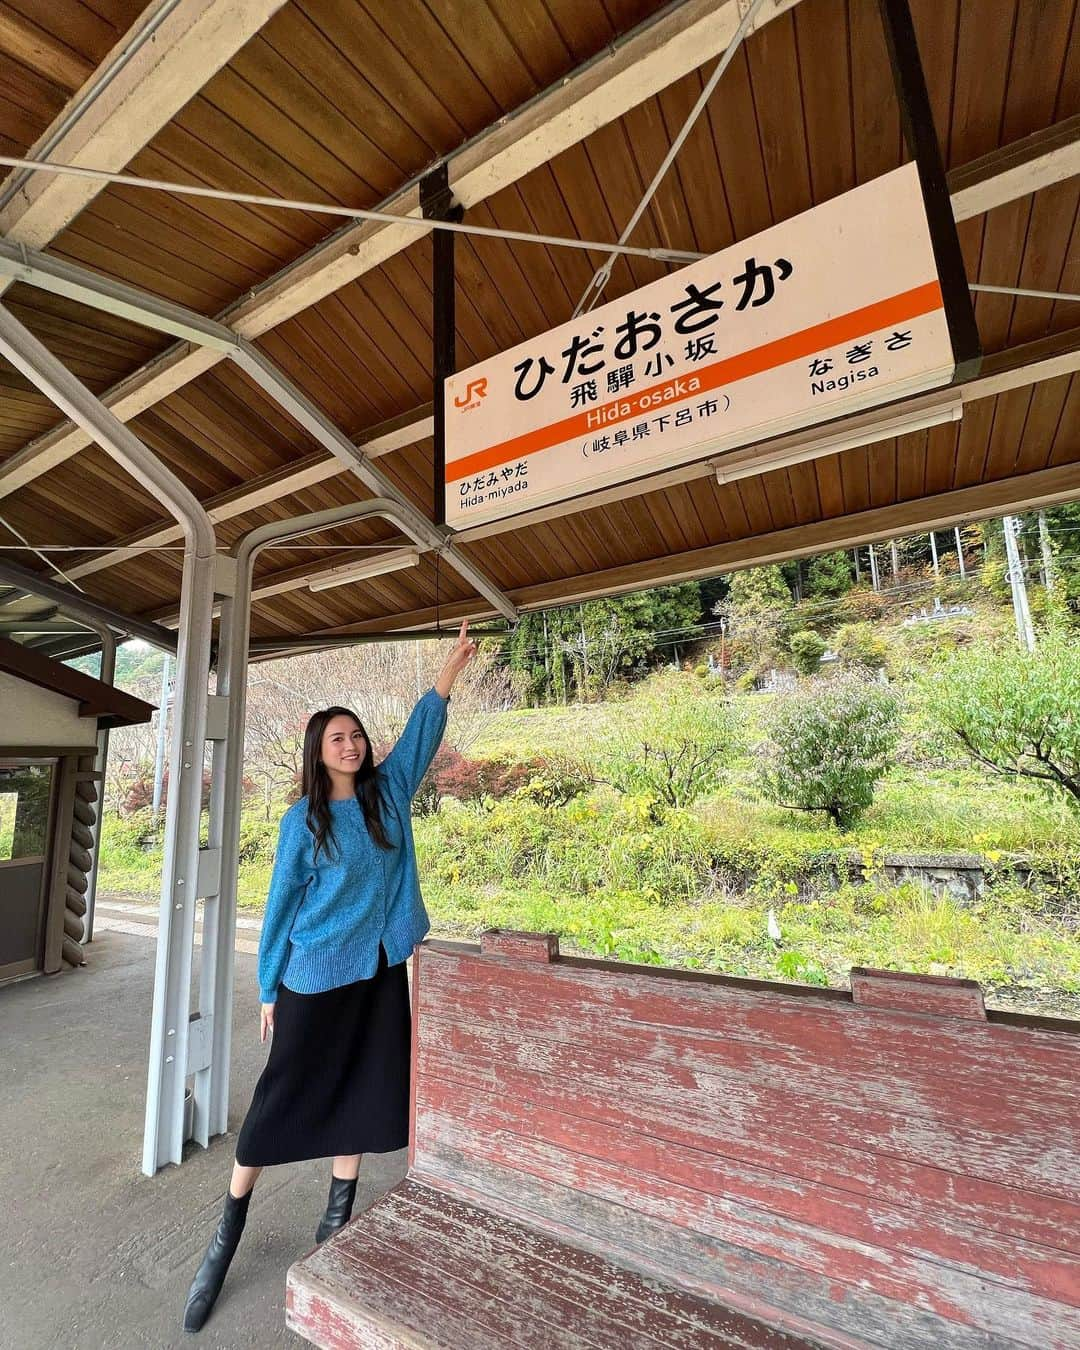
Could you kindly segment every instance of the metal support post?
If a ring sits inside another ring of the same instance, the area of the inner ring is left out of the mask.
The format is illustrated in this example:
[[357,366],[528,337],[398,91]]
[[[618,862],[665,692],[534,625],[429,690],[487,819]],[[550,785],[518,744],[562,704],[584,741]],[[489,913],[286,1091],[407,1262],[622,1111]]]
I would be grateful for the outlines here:
[[[433,518],[438,526],[445,525],[445,380],[456,371],[455,268],[455,234],[437,229],[433,239],[433,409],[434,429]],[[464,213],[461,207],[453,205],[452,193],[449,187],[447,166],[445,161],[420,181],[420,203],[424,218],[461,222]]]
[[895,540],[891,540],[889,545],[890,549],[891,572],[894,583],[897,580],[900,568],[899,550]]
[[1043,585],[1048,593],[1053,593],[1055,584],[1053,561],[1053,553],[1046,513],[1041,509],[1038,513],[1038,525],[1042,564]]
[[954,534],[957,554],[959,575],[961,579],[966,579],[966,571],[961,533],[960,526],[954,527]]
[[872,586],[873,590],[877,593],[881,588],[879,571],[874,544],[872,542],[868,547],[869,549],[869,556]]
[[380,517],[388,520],[419,543],[431,524],[394,499],[378,498],[272,523],[250,532],[235,545],[224,579],[219,569],[219,588],[223,593],[214,714],[211,718],[210,736],[215,741],[211,785],[209,851],[216,855],[216,896],[204,907],[203,960],[200,1006],[207,1023],[206,1038],[210,1046],[209,1068],[196,1073],[194,1135],[200,1142],[227,1129],[232,997],[234,984],[234,949],[247,673],[250,647],[250,614],[254,563],[260,551],[269,544],[357,521]]
[[940,576],[940,567],[935,532],[931,531],[929,535],[933,571],[936,578]]
[[1030,652],[1034,650],[1035,640],[1028,602],[1026,587],[1016,534],[1017,526],[1016,518],[1010,515],[1003,518],[1003,525],[1008,565],[1008,573],[1012,594],[1018,637],[1022,645]]
[[190,989],[195,912],[200,872],[199,831],[215,568],[215,536],[209,517],[193,494],[5,308],[0,304],[0,352],[171,512],[184,529],[185,547],[178,640],[176,705],[170,754],[170,792],[167,810],[142,1168],[150,1176],[166,1162],[181,1162],[183,1144],[184,1096],[188,1068]]
[[158,713],[154,778],[152,804],[152,815],[155,831],[158,825],[164,782],[164,768],[170,687],[170,658],[167,652],[163,657],[161,687]]
[[247,643],[249,602],[245,602],[245,615],[238,614],[235,597],[237,566],[232,559],[218,559],[218,591],[222,595],[216,683],[207,732],[213,747],[206,856],[213,861],[214,882],[203,904],[203,935],[199,1006],[200,1030],[210,1056],[195,1069],[193,1137],[205,1147],[213,1136],[227,1131],[231,1050],[238,862],[243,766],[246,658],[237,661],[236,640]]
[[[107,726],[98,733],[94,768],[98,775],[98,794],[96,814],[91,830],[93,838],[91,849],[92,862],[86,897],[87,907],[83,922],[83,946],[92,942],[100,855],[100,847],[104,810],[104,786],[108,760],[110,732]],[[115,678],[116,654],[117,644],[115,635],[107,625],[95,625],[94,629],[100,637],[102,645],[99,678],[104,684],[113,685]]]
[[933,114],[908,0],[879,0],[905,141],[917,165],[955,362],[954,384],[975,377],[981,365],[981,345]]

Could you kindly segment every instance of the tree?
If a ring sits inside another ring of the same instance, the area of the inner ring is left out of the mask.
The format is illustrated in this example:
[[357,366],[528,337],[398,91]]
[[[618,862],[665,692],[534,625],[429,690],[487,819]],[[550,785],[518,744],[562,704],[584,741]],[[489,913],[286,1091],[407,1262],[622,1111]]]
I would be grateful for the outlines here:
[[721,775],[740,744],[738,719],[733,703],[718,692],[705,690],[692,675],[665,670],[636,687],[630,699],[621,707],[617,733],[600,758],[599,773],[623,793],[644,795],[653,799],[652,818],[659,822],[668,808],[686,806],[719,785]]
[[792,635],[789,644],[793,663],[797,671],[804,675],[811,675],[817,672],[826,649],[826,643],[820,635],[810,630],[803,630]]
[[[360,717],[373,741],[376,757],[398,736],[418,696],[432,685],[453,641],[448,635],[446,642],[434,641],[369,644],[254,664],[249,674],[245,756],[248,772],[261,788],[266,816],[270,816],[271,803],[299,790],[302,770],[303,736],[310,713],[333,704],[350,708]],[[492,712],[509,707],[514,702],[509,674],[498,660],[497,648],[485,641],[478,656],[456,683],[450,707],[446,742],[462,752],[480,735]]]
[[877,782],[887,770],[899,736],[899,708],[897,698],[889,690],[853,673],[843,673],[810,683],[778,696],[766,725],[773,745],[760,771],[760,784],[767,798],[790,809],[825,813],[842,830],[849,830],[872,802]]
[[714,612],[728,619],[730,626],[730,648],[734,663],[752,671],[762,670],[771,664],[777,657],[786,621],[792,609],[792,595],[779,566],[769,565],[740,571],[731,577],[728,597],[716,605]]
[[572,606],[558,610],[525,614],[505,644],[506,660],[521,695],[534,702],[596,696],[618,679],[633,676],[669,656],[680,641],[690,641],[702,617],[700,590],[696,581]]
[[888,646],[870,622],[857,622],[843,625],[836,631],[833,641],[837,656],[843,666],[873,670],[881,669],[886,663],[888,656]]
[[810,562],[806,575],[806,593],[811,596],[820,596],[834,598],[846,593],[851,587],[854,581],[851,557],[844,551],[835,551],[818,556]]
[[957,738],[970,756],[997,774],[1033,782],[1052,796],[1064,796],[1074,808],[1080,809],[1080,643],[1050,636],[1031,653],[1015,645],[1000,653],[984,647],[968,649],[941,663],[927,679],[928,701],[942,725]]

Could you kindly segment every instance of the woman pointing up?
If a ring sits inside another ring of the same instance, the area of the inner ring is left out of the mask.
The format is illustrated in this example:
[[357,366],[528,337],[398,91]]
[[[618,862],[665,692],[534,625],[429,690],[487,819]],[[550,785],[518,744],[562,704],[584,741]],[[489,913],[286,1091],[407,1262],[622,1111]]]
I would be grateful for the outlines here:
[[477,651],[464,624],[434,687],[420,698],[392,752],[376,767],[364,725],[350,710],[335,706],[312,714],[305,732],[302,797],[283,816],[261,936],[258,961],[262,1039],[271,1041],[270,1053],[240,1132],[225,1210],[189,1291],[184,1316],[184,1330],[199,1331],[212,1311],[243,1230],[253,1187],[263,1167],[325,1156],[333,1159],[328,1204],[315,1236],[318,1243],[344,1225],[351,1215],[362,1154],[396,1151],[409,1142],[410,1014],[405,962],[430,928],[418,881],[411,825],[411,801],[442,739],[452,684]]

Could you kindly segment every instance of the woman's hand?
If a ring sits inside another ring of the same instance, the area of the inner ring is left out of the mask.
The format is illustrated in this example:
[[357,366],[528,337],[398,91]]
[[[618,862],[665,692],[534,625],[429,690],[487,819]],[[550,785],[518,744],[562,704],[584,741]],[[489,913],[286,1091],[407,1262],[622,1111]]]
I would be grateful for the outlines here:
[[260,1023],[260,1039],[261,1043],[265,1043],[269,1034],[272,1035],[274,1025],[275,1003],[264,1003],[260,1005],[261,1010]]
[[462,622],[457,641],[446,661],[434,687],[441,697],[448,698],[453,684],[460,673],[476,654],[477,644],[468,637],[468,620]]

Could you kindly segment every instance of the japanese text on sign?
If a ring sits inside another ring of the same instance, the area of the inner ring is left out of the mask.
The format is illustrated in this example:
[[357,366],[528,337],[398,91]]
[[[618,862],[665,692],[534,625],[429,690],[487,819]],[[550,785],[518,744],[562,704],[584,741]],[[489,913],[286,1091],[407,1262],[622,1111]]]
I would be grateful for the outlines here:
[[448,524],[460,527],[564,499],[949,382],[954,364],[916,168],[908,165],[450,378],[446,383],[446,504]]

